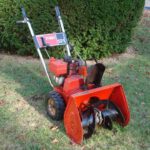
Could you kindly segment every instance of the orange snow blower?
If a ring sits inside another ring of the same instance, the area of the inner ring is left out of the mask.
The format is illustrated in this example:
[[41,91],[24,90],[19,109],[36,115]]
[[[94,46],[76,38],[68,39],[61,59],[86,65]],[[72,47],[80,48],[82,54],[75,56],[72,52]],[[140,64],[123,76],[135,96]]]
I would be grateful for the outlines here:
[[[49,92],[47,100],[47,111],[49,116],[54,120],[59,120],[64,119],[64,124],[67,134],[71,140],[78,144],[82,143],[83,139],[91,137],[95,130],[96,126],[101,126],[111,130],[113,126],[113,122],[117,122],[119,124],[123,127],[129,124],[130,114],[125,94],[123,88],[121,84],[117,83],[111,85],[103,86],[101,84],[102,77],[105,70],[105,66],[99,62],[95,64],[89,72],[87,66],[80,56],[74,59],[71,55],[71,48],[68,42],[58,5],[55,8],[57,18],[61,31],[58,33],[47,34],[35,35],[33,30],[29,19],[26,14],[24,7],[21,8],[23,17],[23,20],[16,22],[19,23],[24,23],[28,25],[31,34],[44,69],[51,87],[53,87],[53,91]],[[61,46],[66,46],[66,56],[62,59],[58,59],[53,57],[49,57],[46,47]],[[50,72],[48,72],[46,64],[44,60],[40,49],[44,49],[49,58],[49,63],[48,67]]]

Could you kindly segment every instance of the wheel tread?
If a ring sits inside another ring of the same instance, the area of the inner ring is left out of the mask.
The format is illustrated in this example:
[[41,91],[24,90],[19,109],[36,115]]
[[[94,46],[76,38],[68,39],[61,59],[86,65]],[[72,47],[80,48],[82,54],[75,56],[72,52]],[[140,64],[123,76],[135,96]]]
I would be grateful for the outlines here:
[[61,95],[57,92],[56,91],[52,91],[48,94],[48,98],[47,101],[50,97],[51,98],[55,101],[56,111],[56,115],[54,116],[52,116],[48,110],[48,106],[47,105],[47,109],[48,115],[54,120],[58,120],[56,121],[64,119],[63,118],[65,108],[65,104],[63,99]]

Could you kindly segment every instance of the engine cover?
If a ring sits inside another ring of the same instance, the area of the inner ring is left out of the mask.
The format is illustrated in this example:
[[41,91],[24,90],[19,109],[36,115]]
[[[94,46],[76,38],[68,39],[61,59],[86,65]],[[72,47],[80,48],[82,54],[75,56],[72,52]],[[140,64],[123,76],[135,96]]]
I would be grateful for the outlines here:
[[72,76],[65,79],[64,85],[63,89],[66,94],[69,94],[71,92],[81,89],[81,88],[84,84],[84,81],[82,77],[78,75],[72,75]]
[[50,72],[51,72],[57,77],[67,74],[67,63],[60,59],[56,59],[53,57],[51,57],[49,61],[49,68]]

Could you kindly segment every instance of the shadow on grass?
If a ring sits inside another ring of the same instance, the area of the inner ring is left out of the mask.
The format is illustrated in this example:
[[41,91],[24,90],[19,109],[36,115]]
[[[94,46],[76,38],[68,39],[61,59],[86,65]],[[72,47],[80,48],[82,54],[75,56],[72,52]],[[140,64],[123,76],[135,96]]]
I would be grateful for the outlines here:
[[4,64],[0,71],[5,77],[7,79],[11,82],[12,81],[16,83],[15,90],[18,94],[22,96],[25,101],[37,111],[41,114],[47,119],[55,126],[58,126],[60,131],[64,133],[65,133],[64,127],[62,122],[59,122],[51,120],[47,114],[46,107],[46,99],[47,93],[51,91],[52,89],[50,86],[48,81],[44,73],[42,66],[37,63],[37,67],[35,62],[35,64],[31,64],[34,62],[30,62],[26,64],[26,61],[25,63],[21,63],[19,59],[18,63],[14,58],[9,58],[12,59],[12,63],[11,60],[9,60]]

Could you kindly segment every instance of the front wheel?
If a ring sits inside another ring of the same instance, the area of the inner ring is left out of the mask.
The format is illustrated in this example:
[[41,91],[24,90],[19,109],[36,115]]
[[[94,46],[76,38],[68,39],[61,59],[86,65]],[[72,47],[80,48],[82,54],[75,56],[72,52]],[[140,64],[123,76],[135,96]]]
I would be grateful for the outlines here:
[[54,120],[58,121],[63,119],[63,117],[65,109],[65,104],[63,99],[61,95],[55,91],[53,91],[49,93],[47,99],[47,112],[50,117]]

